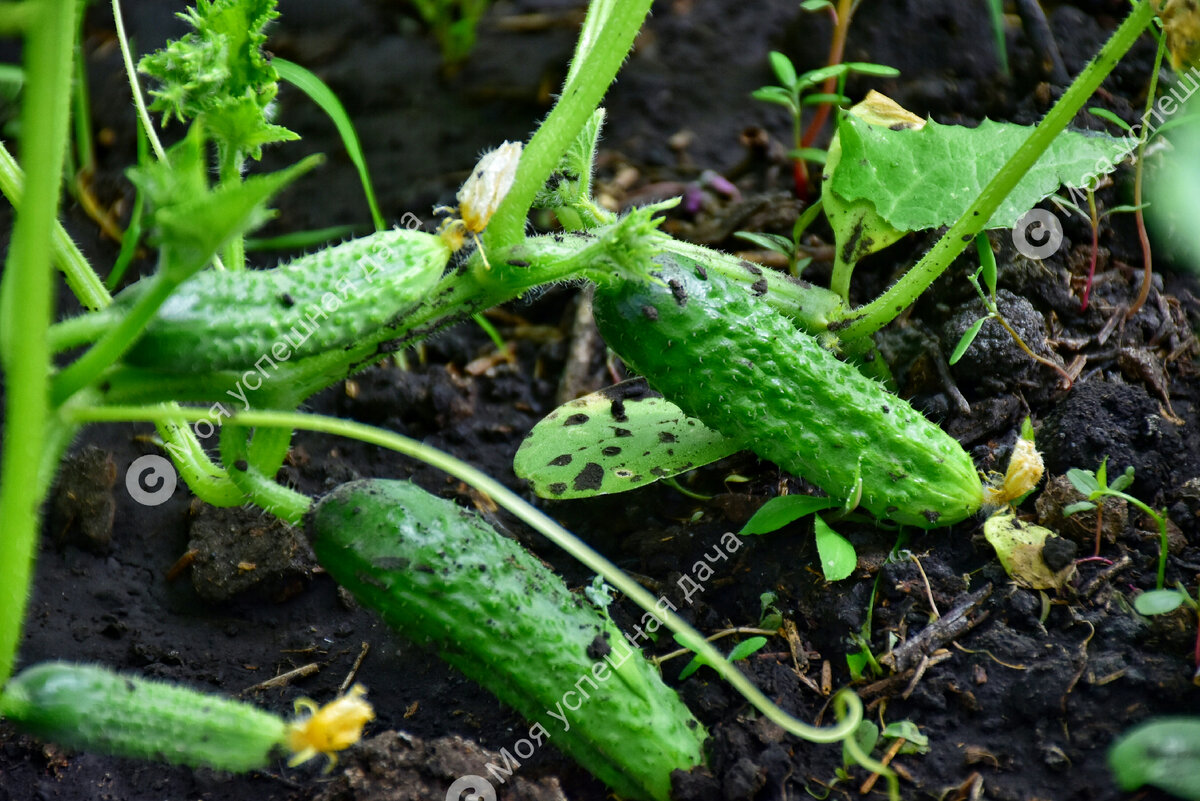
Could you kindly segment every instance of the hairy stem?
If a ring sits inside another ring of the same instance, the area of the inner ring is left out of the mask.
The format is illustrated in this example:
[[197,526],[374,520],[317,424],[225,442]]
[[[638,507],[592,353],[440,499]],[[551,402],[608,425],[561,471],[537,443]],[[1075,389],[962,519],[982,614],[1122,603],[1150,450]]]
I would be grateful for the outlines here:
[[5,528],[0,540],[0,687],[11,677],[25,613],[44,488],[39,487],[39,466],[53,422],[48,401],[51,360],[46,335],[52,316],[51,251],[67,138],[75,17],[75,0],[40,0],[26,31],[24,61],[27,81],[21,119],[21,154],[28,180],[14,227],[0,290],[0,361],[5,373],[6,394],[3,452],[0,456],[0,516]]

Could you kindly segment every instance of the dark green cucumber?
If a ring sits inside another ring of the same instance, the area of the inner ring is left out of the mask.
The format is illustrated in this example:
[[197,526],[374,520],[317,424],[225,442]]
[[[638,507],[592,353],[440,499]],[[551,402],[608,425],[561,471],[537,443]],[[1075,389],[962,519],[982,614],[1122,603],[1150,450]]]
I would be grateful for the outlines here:
[[[308,255],[271,270],[201,271],[177,288],[123,359],[128,365],[174,373],[198,373],[252,369],[260,359],[291,360],[344,347],[379,329],[393,326],[422,301],[441,276],[450,256],[450,248],[437,236],[417,231],[396,229],[357,239]],[[118,296],[115,312],[136,298],[142,289],[137,283]]]
[[789,471],[806,478],[837,499],[854,499],[861,478],[860,505],[879,517],[929,529],[959,521],[979,510],[983,485],[968,453],[952,438],[907,404],[824,349],[814,338],[797,330],[791,321],[715,273],[696,266],[683,267],[668,257],[661,257],[660,283],[633,281],[597,288],[594,303],[595,320],[608,344],[656,389],[687,413]]
[[282,754],[288,727],[283,719],[247,704],[166,683],[118,673],[96,666],[48,661],[28,668],[9,681],[0,695],[0,714],[28,733],[64,746],[105,753],[238,772],[267,767],[277,749]]
[[623,798],[667,801],[672,771],[699,765],[706,732],[644,657],[628,643],[608,616],[566,588],[561,579],[515,542],[503,536],[472,513],[404,481],[364,480],[342,485],[316,503],[305,524],[318,559],[334,579],[408,638],[435,646],[442,658],[544,730],[550,743],[579,762]]

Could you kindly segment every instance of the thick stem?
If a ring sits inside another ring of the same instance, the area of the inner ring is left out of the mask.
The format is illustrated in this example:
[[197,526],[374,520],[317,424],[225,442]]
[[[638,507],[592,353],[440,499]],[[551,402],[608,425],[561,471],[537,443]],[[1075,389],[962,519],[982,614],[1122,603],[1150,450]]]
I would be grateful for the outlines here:
[[597,0],[591,6],[563,94],[522,152],[518,174],[511,188],[491,219],[483,239],[487,251],[515,244],[523,238],[526,216],[536,194],[543,186],[567,149],[598,106],[629,51],[651,5],[651,0]]
[[1134,43],[1154,17],[1153,0],[1141,0],[1135,8],[1046,116],[959,219],[921,260],[895,284],[873,302],[848,312],[837,325],[839,336],[848,340],[870,335],[885,326],[916,300],[982,230],[1007,196],[1070,121]]
[[11,677],[25,613],[42,501],[38,470],[51,426],[49,395],[50,353],[46,335],[52,318],[51,239],[57,210],[67,136],[75,17],[75,0],[42,0],[36,7],[25,38],[25,98],[21,120],[21,155],[26,168],[27,184],[13,232],[0,291],[0,360],[5,372],[6,394],[3,452],[0,458],[0,519],[5,527],[0,540],[0,687]]

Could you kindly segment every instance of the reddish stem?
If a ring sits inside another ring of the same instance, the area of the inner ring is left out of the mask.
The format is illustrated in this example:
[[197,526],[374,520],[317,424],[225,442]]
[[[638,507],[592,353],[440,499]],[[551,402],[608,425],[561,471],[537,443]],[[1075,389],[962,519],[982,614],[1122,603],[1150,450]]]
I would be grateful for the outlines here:
[[[834,16],[834,29],[827,66],[837,65],[842,62],[852,11],[852,0],[840,0]],[[805,131],[800,143],[800,147],[811,147],[831,112],[831,103],[823,103],[818,105],[815,115]],[[838,79],[830,76],[823,84],[822,93],[831,94],[836,90]]]
[[[1090,260],[1086,283],[1082,293],[1081,306],[1081,311],[1085,311],[1088,307],[1090,291],[1092,287],[1098,259],[1098,241],[1099,227],[1097,222],[1093,222],[1092,229],[1092,238]],[[1099,544],[1097,540],[1097,554],[1099,549]]]

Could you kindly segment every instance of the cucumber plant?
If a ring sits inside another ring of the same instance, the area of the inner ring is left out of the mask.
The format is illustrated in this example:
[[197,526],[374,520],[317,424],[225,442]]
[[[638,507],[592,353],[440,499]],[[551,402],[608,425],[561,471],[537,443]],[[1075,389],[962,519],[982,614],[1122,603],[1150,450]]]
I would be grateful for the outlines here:
[[[6,715],[43,723],[52,738],[99,730],[74,718],[54,718],[55,695],[12,677],[26,603],[40,508],[63,452],[82,425],[104,421],[150,421],[158,425],[189,485],[204,499],[227,505],[251,502],[289,521],[302,520],[313,501],[273,481],[294,428],[327,431],[407,452],[475,485],[598,573],[680,638],[767,717],[789,732],[816,742],[840,742],[860,762],[888,777],[895,798],[895,775],[863,753],[851,736],[861,720],[861,706],[851,693],[836,696],[837,723],[824,729],[808,726],[776,707],[694,629],[606,560],[489,477],[420,444],[364,426],[291,412],[311,394],[450,323],[543,284],[586,277],[598,283],[615,319],[638,320],[625,349],[669,370],[688,361],[677,352],[643,353],[659,331],[717,313],[706,297],[724,298],[797,348],[800,371],[817,395],[811,411],[825,413],[842,401],[888,405],[834,414],[859,430],[847,432],[852,458],[818,459],[841,448],[788,432],[789,442],[800,442],[798,467],[879,515],[927,526],[968,515],[980,490],[966,455],[936,429],[827,353],[808,334],[862,355],[862,340],[909,304],[983,225],[1154,15],[1150,0],[1140,1],[1096,60],[910,276],[871,304],[855,310],[828,291],[769,275],[722,255],[674,241],[657,230],[651,207],[618,218],[598,208],[587,195],[598,106],[649,10],[649,0],[595,0],[589,9],[560,99],[529,141],[480,189],[484,214],[463,219],[479,246],[445,271],[450,243],[383,232],[311,260],[303,279],[291,267],[251,279],[244,270],[243,235],[268,217],[267,200],[317,161],[313,158],[269,176],[242,174],[262,145],[292,137],[269,118],[276,77],[260,48],[275,7],[270,0],[203,0],[187,16],[195,31],[143,65],[158,79],[158,107],[191,121],[184,140],[166,152],[142,120],[158,159],[131,174],[152,210],[147,222],[160,252],[155,274],[114,304],[92,271],[54,232],[65,137],[76,9],[72,0],[33,0],[0,10],[0,30],[24,32],[27,83],[22,122],[23,193],[9,192],[20,206],[0,290],[0,354],[7,390],[0,486],[0,674]],[[743,444],[786,420],[799,407],[752,394],[781,387],[738,386],[745,364],[712,368],[717,390],[729,390],[731,407],[757,416],[750,422],[666,378],[652,378]],[[63,685],[86,694],[89,680],[101,688],[99,703],[81,714],[98,722],[146,717],[150,739],[170,736],[159,722],[193,701],[154,689],[127,691],[84,670]],[[351,700],[325,714],[317,709],[284,745],[295,757],[333,751],[355,739],[369,713]],[[385,310],[335,295],[349,268],[337,257],[389,241],[398,284],[379,289]],[[349,318],[295,343],[258,309],[239,310],[241,290],[252,285],[271,296],[283,321],[298,322],[282,294],[301,301],[307,323],[341,310],[345,300]],[[660,798],[668,784],[657,774],[630,791],[625,766],[612,760],[640,756],[595,744],[576,746],[575,755],[617,788]],[[106,310],[51,328],[51,255],[88,307]],[[900,438],[905,430],[925,441],[901,448],[896,477],[862,445],[860,434]],[[671,287],[651,275],[684,258],[700,263],[686,292],[697,300],[683,309]],[[536,202],[559,213],[570,233],[560,237],[527,237],[525,217]],[[208,419],[222,427],[219,462],[213,460],[184,424]],[[695,765],[699,733],[671,728],[670,759]],[[641,678],[622,677],[621,711],[651,696],[672,705]],[[103,733],[70,742],[159,758],[162,751],[121,740],[105,743]],[[727,347],[738,332],[737,321],[707,319],[702,339]],[[385,555],[363,571],[403,585],[414,581]],[[514,706],[532,684],[518,664],[496,682],[513,687]],[[179,402],[224,400],[235,388],[243,405],[234,416],[220,404],[197,410]],[[207,330],[233,342],[203,356],[195,330]],[[401,625],[449,650],[445,637],[406,616]],[[185,763],[235,767],[232,757],[188,754]],[[51,355],[74,345],[85,350],[55,371]],[[194,301],[214,310],[207,320],[187,319],[182,310]],[[265,732],[252,750],[258,756],[280,728],[257,717]],[[220,261],[236,276],[189,280]],[[783,355],[758,341],[751,356],[766,361]],[[512,623],[520,638],[535,636],[527,619]],[[621,726],[609,719],[595,725],[609,737]],[[645,326],[642,306],[654,309],[659,325]],[[272,389],[258,392],[267,358]],[[447,588],[462,592],[462,575],[451,575]],[[775,364],[760,376],[784,381]],[[429,598],[441,589],[411,584]],[[570,614],[564,595],[554,614]],[[569,179],[548,189],[556,171]],[[539,665],[558,658],[540,651]],[[210,160],[219,180],[210,186]],[[750,292],[729,288],[739,279]],[[381,611],[398,614],[385,599]]]

